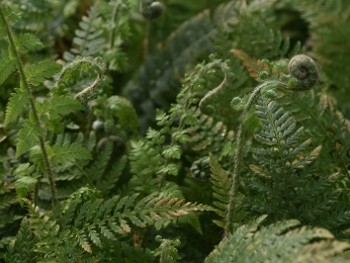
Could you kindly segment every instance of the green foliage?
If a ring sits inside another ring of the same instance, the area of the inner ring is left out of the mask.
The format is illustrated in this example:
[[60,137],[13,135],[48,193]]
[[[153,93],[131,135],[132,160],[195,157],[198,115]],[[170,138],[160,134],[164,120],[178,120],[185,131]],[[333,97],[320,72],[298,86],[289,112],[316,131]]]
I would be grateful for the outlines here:
[[31,51],[36,51],[41,49],[44,47],[42,43],[35,35],[29,33],[25,33],[18,36],[17,39],[15,39],[18,50],[20,53],[25,54]]
[[178,240],[179,239],[175,240],[164,239],[157,235],[156,239],[161,243],[158,249],[154,251],[154,255],[159,257],[159,262],[164,263],[176,263],[177,261],[181,259],[178,253],[177,247],[182,243]]
[[85,57],[92,56],[96,56],[100,55],[102,50],[105,39],[102,36],[103,32],[101,28],[102,20],[100,16],[100,13],[98,9],[98,5],[94,5],[89,11],[87,15],[83,17],[79,25],[81,27],[75,31],[76,36],[73,40],[73,44],[76,46],[69,52],[65,53],[65,59],[68,61],[72,61],[75,56],[80,56]]
[[27,92],[25,90],[21,89],[15,89],[15,93],[12,93],[7,106],[5,119],[4,124],[7,125],[11,122],[15,121],[25,110],[26,108],[26,104],[27,104],[29,100],[29,96]]
[[338,255],[343,251],[348,249],[348,244],[336,241],[333,236],[329,231],[318,228],[301,227],[299,222],[295,220],[276,222],[275,224],[259,228],[259,225],[265,216],[259,218],[254,222],[248,225],[244,225],[239,228],[227,239],[222,241],[219,245],[209,256],[204,262],[214,262],[346,262],[349,260]]
[[[229,199],[228,195],[230,183],[230,180],[226,171],[221,168],[220,165],[215,157],[211,155],[210,158],[210,164],[212,181],[213,197],[214,201],[212,202],[216,209],[215,211],[218,216],[224,219],[226,210],[228,204],[227,202]],[[216,220],[213,222],[219,226],[223,229],[225,224],[223,220]]]
[[[324,175],[325,171],[322,166],[318,164],[317,160],[322,152],[322,146],[312,146],[312,138],[304,139],[303,136],[305,132],[302,126],[298,126],[293,117],[275,102],[262,97],[256,107],[256,112],[263,126],[255,136],[259,146],[252,149],[254,162],[248,166],[253,173],[253,176],[246,177],[245,182],[246,187],[252,191],[245,202],[245,206],[254,211],[260,214],[267,213],[272,216],[280,219],[291,218],[297,218],[303,222],[326,226],[331,229],[331,226],[326,224],[328,215],[334,218],[333,212],[347,217],[349,207],[345,205],[334,206],[335,199],[339,198],[335,193],[336,189],[335,182],[329,180],[328,175]],[[312,201],[316,199],[322,201],[320,207]],[[324,224],[317,219],[321,217]],[[333,193],[332,196],[325,193]]]
[[[292,2],[292,7],[298,10],[309,24],[309,29],[310,39],[312,39],[312,46],[313,52],[317,58],[330,84],[336,86],[330,90],[334,92],[339,99],[343,101],[348,101],[348,93],[346,88],[349,81],[349,76],[345,73],[349,71],[349,51],[346,44],[343,40],[343,36],[350,34],[348,25],[350,19],[347,14],[349,11],[349,7],[347,2],[343,0],[331,1],[333,2],[323,1],[309,1],[308,3],[304,3],[301,1]],[[349,112],[349,108],[344,104],[342,102],[343,112],[348,116]]]
[[19,199],[25,198],[29,192],[30,192],[34,184],[38,183],[38,175],[34,173],[35,167],[30,165],[29,163],[24,163],[26,164],[21,164],[19,167],[18,166],[14,172],[14,176],[16,177],[16,181],[15,184],[17,195]]
[[61,67],[56,63],[47,59],[36,64],[28,65],[25,69],[25,73],[29,84],[33,86],[37,86],[42,83],[46,79],[51,77],[55,74],[59,72]]
[[2,61],[0,69],[0,85],[12,74],[15,69],[15,61],[12,59],[8,57],[1,57],[1,61]]
[[283,262],[349,262],[350,193],[349,167],[350,133],[347,87],[349,83],[347,45],[349,10],[345,0],[328,1],[252,0],[247,1],[141,0],[58,1],[14,0],[0,3],[0,261],[11,262]]
[[36,145],[37,145],[39,136],[40,130],[31,119],[27,119],[24,123],[18,134],[18,141],[16,147],[16,157],[18,157],[29,150],[31,148]]

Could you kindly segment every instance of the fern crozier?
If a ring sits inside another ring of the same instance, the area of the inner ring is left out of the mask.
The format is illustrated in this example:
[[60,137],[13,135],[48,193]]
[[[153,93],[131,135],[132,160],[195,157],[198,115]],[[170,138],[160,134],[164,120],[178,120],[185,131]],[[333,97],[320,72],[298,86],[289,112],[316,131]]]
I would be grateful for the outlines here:
[[299,55],[293,56],[288,65],[288,69],[291,79],[289,85],[289,89],[294,90],[301,91],[310,89],[317,83],[319,76],[318,68],[314,60],[308,56],[301,54]]

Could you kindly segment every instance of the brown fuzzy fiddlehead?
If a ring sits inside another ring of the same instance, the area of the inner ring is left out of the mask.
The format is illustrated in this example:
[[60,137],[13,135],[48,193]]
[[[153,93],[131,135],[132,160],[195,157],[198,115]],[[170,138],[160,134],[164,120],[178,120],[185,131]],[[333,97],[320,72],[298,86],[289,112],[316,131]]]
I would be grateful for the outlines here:
[[289,89],[298,91],[302,91],[310,89],[317,83],[319,76],[319,72],[316,63],[313,59],[308,56],[302,54],[292,57],[288,65],[289,76],[290,78],[288,85]]

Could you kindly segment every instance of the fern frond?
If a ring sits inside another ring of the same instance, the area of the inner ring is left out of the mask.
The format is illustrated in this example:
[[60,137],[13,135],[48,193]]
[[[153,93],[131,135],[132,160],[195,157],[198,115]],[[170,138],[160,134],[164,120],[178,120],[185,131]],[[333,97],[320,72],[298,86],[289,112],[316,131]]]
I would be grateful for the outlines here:
[[[286,110],[270,99],[261,97],[256,107],[256,111],[262,126],[255,136],[258,145],[252,148],[252,154],[254,162],[249,165],[251,172],[243,179],[247,192],[247,197],[242,205],[250,213],[257,215],[268,213],[272,219],[296,218],[304,223],[323,226],[332,229],[331,218],[348,217],[349,206],[344,204],[334,207],[335,200],[339,200],[336,183],[329,180],[325,174],[327,170],[322,166],[322,145],[314,147],[311,139],[305,139],[306,130],[296,122],[294,118]],[[319,200],[318,205],[311,200]]]
[[37,127],[35,123],[30,119],[26,119],[28,120],[25,120],[23,125],[19,132],[18,137],[18,141],[16,145],[16,157],[18,157],[29,150],[29,149],[38,144],[38,142],[40,131],[40,127]]
[[[86,243],[100,246],[103,238],[108,238],[113,239],[117,236],[128,234],[132,230],[133,226],[144,228],[150,226],[154,226],[158,229],[166,226],[172,222],[176,222],[181,217],[188,216],[195,212],[212,210],[210,206],[187,202],[178,198],[157,196],[157,193],[138,200],[138,194],[133,195],[124,197],[116,196],[106,201],[94,198],[83,202],[77,199],[70,202],[66,209],[65,223],[69,224],[74,222],[74,227],[78,229],[79,236],[82,240],[86,240],[86,242],[81,242],[81,245],[87,247]],[[75,237],[75,232],[71,234]]]
[[32,51],[36,51],[41,49],[45,47],[44,46],[42,42],[34,35],[29,33],[19,34],[15,39],[15,42],[19,52],[22,54],[25,54]]
[[87,177],[91,180],[95,180],[98,182],[100,182],[103,175],[104,174],[113,151],[113,147],[112,143],[107,143],[99,153],[90,165],[86,168],[85,172]]
[[22,164],[18,167],[16,169],[14,172],[14,175],[16,178],[15,184],[16,188],[17,195],[19,199],[20,200],[28,195],[28,193],[32,191],[33,190],[33,186],[38,182],[39,175],[35,173],[35,167],[30,165],[29,163],[24,163],[26,164]]
[[177,218],[180,217],[189,215],[194,212],[203,211],[211,211],[212,209],[210,206],[187,202],[181,199],[168,197],[169,198],[155,198],[151,196],[145,198],[135,205],[135,209],[139,208],[144,207],[140,212],[140,217],[143,218],[144,216],[145,223],[150,224],[155,224],[156,229],[159,229],[167,225],[172,222],[176,222]]
[[184,24],[170,36],[165,47],[147,59],[142,67],[138,71],[136,79],[129,82],[124,91],[124,92],[131,100],[136,107],[138,114],[144,118],[141,122],[143,129],[147,127],[148,122],[155,116],[155,107],[159,108],[166,109],[175,98],[180,87],[179,76],[180,78],[184,75],[186,65],[192,64],[199,60],[209,53],[212,49],[210,43],[210,33],[214,26],[210,22],[209,12],[205,11]]
[[29,95],[25,90],[21,89],[17,89],[16,88],[15,93],[11,93],[11,96],[8,102],[6,110],[6,114],[4,124],[7,125],[12,122],[16,120],[26,109],[29,102]]
[[222,241],[216,249],[205,259],[205,263],[224,262],[291,262],[347,262],[343,252],[349,248],[349,243],[336,241],[331,233],[325,229],[317,228],[301,227],[299,222],[295,220],[281,221],[266,227],[261,227],[257,231],[257,227],[264,218],[260,218],[249,225],[241,226],[230,236],[226,240]]
[[[283,36],[281,32],[275,26],[276,22],[274,19],[276,7],[276,3],[274,1],[258,2],[256,1],[246,8],[237,8],[232,11],[234,14],[223,27],[221,33],[221,38],[218,38],[217,41],[224,37],[228,42],[223,45],[231,50],[232,48],[241,50],[253,57],[258,58],[264,58],[272,60],[288,56],[292,56],[300,52],[301,46],[299,42],[292,46],[289,38]],[[245,36],[245,32],[250,32],[249,36]],[[221,45],[218,41],[217,45]]]
[[38,104],[38,110],[42,115],[46,115],[50,121],[59,119],[63,116],[70,114],[70,113],[84,109],[84,106],[77,100],[70,96],[66,96],[62,95],[64,96],[53,96],[53,97],[49,99],[44,101],[42,104]]
[[14,72],[16,68],[16,64],[15,60],[6,56],[0,58],[1,63],[0,68],[0,86],[4,83],[7,78]]
[[122,175],[124,170],[127,163],[127,159],[126,157],[122,157],[122,158],[114,163],[109,170],[104,175],[101,179],[97,181],[96,186],[99,189],[104,192],[110,192],[116,185]]
[[83,98],[87,98],[98,92],[99,88],[103,85],[103,78],[101,77],[104,70],[104,64],[99,57],[95,58],[83,58],[77,57],[71,62],[65,65],[62,69],[59,75],[56,83],[56,87],[52,90],[53,94],[66,95],[72,95],[74,98],[80,94]]
[[213,200],[213,205],[216,209],[215,208],[215,213],[222,219],[213,221],[220,227],[224,228],[226,223],[222,220],[225,218],[229,197],[228,195],[230,186],[230,180],[227,172],[222,169],[216,157],[210,154],[209,160],[210,164],[212,184],[213,196],[214,202]]
[[79,143],[71,143],[73,144],[69,144],[59,145],[57,144],[52,147],[52,153],[50,150],[49,155],[50,159],[51,157],[52,163],[56,165],[69,163],[74,162],[78,160],[82,160],[91,159],[91,156],[89,151]]
[[[257,148],[253,149],[256,159],[260,159],[259,163],[263,164],[265,161],[268,165],[269,160],[277,158],[284,160],[287,166],[288,166],[287,162],[292,163],[292,169],[294,162],[295,168],[299,162],[297,160],[299,156],[304,159],[303,163],[310,163],[317,158],[321,149],[320,145],[307,157],[299,155],[306,150],[311,142],[309,139],[299,144],[303,130],[303,126],[298,128],[294,119],[286,111],[275,102],[271,100],[262,97],[256,107],[256,112],[262,124],[262,129],[254,136],[259,143],[272,147],[267,149]],[[277,162],[275,168],[278,169]]]
[[41,84],[47,79],[51,77],[60,71],[61,67],[60,65],[53,61],[49,60],[44,60],[35,64],[27,65],[25,68],[25,74],[29,83],[34,86],[37,86]]
[[348,13],[350,12],[350,8],[346,0],[342,0],[328,1],[324,0],[318,1],[313,1],[306,2],[300,1],[290,2],[293,7],[299,11],[310,26],[310,40],[312,43],[313,53],[321,65],[324,72],[329,79],[336,87],[335,91],[338,95],[338,99],[346,103],[343,104],[349,114],[349,109],[346,104],[349,98],[348,95],[347,85],[350,80],[348,73],[350,69],[349,64],[350,53],[346,41],[347,37],[350,33],[350,30],[348,26],[350,19]]
[[13,204],[17,203],[17,200],[14,198],[13,191],[15,188],[14,184],[12,183],[8,183],[2,180],[0,182],[0,209],[3,210],[9,207]]
[[18,233],[14,243],[11,244],[6,254],[5,253],[5,258],[7,262],[20,262],[33,263],[39,259],[38,255],[33,249],[37,241],[33,232],[30,228],[30,223],[25,218],[22,222],[21,227]]
[[[151,193],[158,181],[155,177],[161,166],[162,162],[162,158],[160,153],[160,149],[153,147],[153,144],[147,141],[137,141],[131,143],[132,150],[131,148],[129,160],[130,160],[130,172],[134,175],[131,179],[128,186],[137,192],[142,192]],[[162,138],[157,137],[161,140]]]
[[118,96],[112,96],[107,99],[107,103],[106,107],[111,113],[114,116],[118,119],[118,125],[119,125],[121,129],[130,130],[136,130],[138,126],[138,117],[134,108],[130,101],[122,97]]
[[99,153],[93,161],[85,170],[85,173],[91,182],[93,182],[100,191],[106,194],[110,192],[116,185],[122,175],[124,170],[127,163],[127,158],[128,157],[124,156],[117,160],[113,160],[113,143],[108,142]]
[[176,239],[177,240],[165,239],[160,236],[156,236],[156,241],[161,242],[160,246],[152,253],[157,257],[159,257],[159,262],[162,263],[174,263],[178,262],[181,258],[178,251],[177,247],[181,244],[180,240]]
[[73,61],[76,56],[80,56],[84,57],[101,55],[106,40],[103,35],[102,24],[102,20],[100,16],[100,11],[97,3],[90,8],[87,16],[83,16],[82,20],[79,24],[80,28],[75,31],[75,37],[73,40],[74,48],[72,48],[70,52],[65,52],[64,57],[66,61]]

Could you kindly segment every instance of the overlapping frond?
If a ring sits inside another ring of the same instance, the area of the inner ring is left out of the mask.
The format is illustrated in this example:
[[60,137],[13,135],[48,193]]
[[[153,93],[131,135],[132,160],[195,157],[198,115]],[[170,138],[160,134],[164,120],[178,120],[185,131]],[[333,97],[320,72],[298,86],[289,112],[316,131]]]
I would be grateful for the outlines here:
[[223,262],[287,262],[347,262],[348,260],[344,255],[344,251],[348,249],[350,245],[335,240],[333,235],[329,231],[319,228],[301,227],[299,222],[295,220],[283,221],[264,227],[259,227],[260,222],[264,219],[264,216],[258,219],[253,223],[239,227],[231,236],[221,242],[217,248],[213,251],[205,261],[206,263]]

